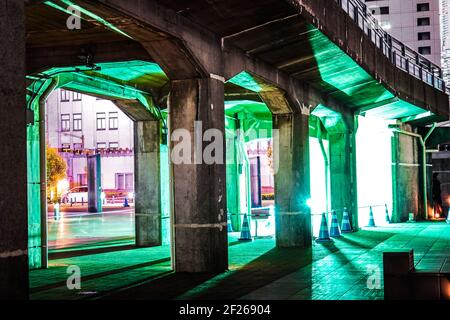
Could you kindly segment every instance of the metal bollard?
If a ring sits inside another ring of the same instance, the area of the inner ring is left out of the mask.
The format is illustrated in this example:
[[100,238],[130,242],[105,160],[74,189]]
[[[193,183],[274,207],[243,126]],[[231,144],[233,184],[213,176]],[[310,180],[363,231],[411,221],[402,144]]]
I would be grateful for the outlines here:
[[60,204],[58,203],[54,203],[54,220],[59,220],[60,216]]

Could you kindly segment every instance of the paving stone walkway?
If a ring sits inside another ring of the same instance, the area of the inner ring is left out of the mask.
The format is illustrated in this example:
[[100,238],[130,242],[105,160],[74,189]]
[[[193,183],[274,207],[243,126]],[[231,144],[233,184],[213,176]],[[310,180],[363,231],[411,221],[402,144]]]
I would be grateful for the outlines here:
[[[229,271],[218,275],[203,274],[199,275],[175,274],[171,272],[170,251],[169,246],[161,247],[129,250],[55,260],[51,261],[51,269],[31,271],[30,283],[33,299],[211,299],[246,299],[353,300],[383,300],[382,255],[383,251],[402,248],[414,250],[415,262],[418,268],[428,268],[437,264],[450,255],[450,225],[440,222],[394,224],[384,227],[368,228],[355,233],[347,234],[330,243],[316,244],[307,249],[276,249],[274,239],[258,239],[252,242],[236,243],[236,233],[230,237],[229,258]],[[79,265],[82,272],[82,290],[68,291],[65,282],[68,276],[66,270],[68,265]]]

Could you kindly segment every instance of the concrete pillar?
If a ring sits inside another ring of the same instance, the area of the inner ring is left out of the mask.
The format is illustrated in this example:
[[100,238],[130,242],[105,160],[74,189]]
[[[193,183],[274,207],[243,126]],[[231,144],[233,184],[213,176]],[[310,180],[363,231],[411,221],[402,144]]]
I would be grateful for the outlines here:
[[0,300],[9,299],[28,299],[27,214],[27,175],[26,142],[25,59],[25,24],[24,1],[6,0],[0,2],[0,45],[2,52],[2,62],[0,66],[0,137],[2,144],[0,167],[3,182],[0,186],[1,201],[0,222]]
[[[423,214],[421,188],[422,184],[421,179],[421,166],[420,155],[421,149],[420,144],[417,138],[396,132],[394,132],[392,139],[392,179],[393,201],[393,210],[391,220],[395,223],[403,222],[407,221],[409,217],[409,213],[414,213],[417,220],[419,218],[424,219]],[[401,129],[412,132],[412,128],[408,125],[404,125]]]
[[[353,207],[354,191],[356,188],[355,180],[352,174],[352,161],[351,134],[347,132],[343,133],[335,133],[329,134],[330,167],[330,184],[331,204],[331,208],[337,212],[339,223],[342,219],[343,211],[344,206],[348,209],[352,217],[357,214]],[[356,224],[352,223],[352,227]]]
[[[226,182],[224,112],[224,83],[217,79],[193,79],[172,81],[169,103],[169,121],[171,137],[170,145],[171,149],[172,208],[174,225],[174,268],[176,272],[221,272],[226,270],[228,266],[228,257],[226,209]],[[208,164],[201,158],[201,151],[211,142],[203,142],[203,148],[199,148],[200,154],[196,153],[194,142],[198,145],[202,145],[202,133],[211,128],[217,129],[222,136],[216,142],[222,150],[216,150],[216,154],[220,158],[221,163]],[[182,144],[174,140],[177,133],[182,134],[184,138],[190,142],[182,152],[176,152]],[[174,162],[175,155],[181,156],[187,161]],[[195,126],[196,122],[202,126],[196,134]]]
[[161,227],[161,194],[160,147],[160,121],[135,121],[134,126],[135,172],[135,225],[136,245],[140,247],[153,246],[161,245],[162,238]]
[[303,247],[310,246],[312,238],[311,221],[311,215],[310,210],[306,203],[310,196],[310,177],[309,154],[309,116],[302,114],[282,114],[274,115],[273,120],[273,125],[275,130],[274,135],[274,160],[275,182],[275,207],[276,241],[278,247]]
[[88,173],[87,171],[88,185],[88,211],[91,213],[102,213],[102,202],[101,195],[102,191],[101,176],[101,158],[100,154],[96,154],[98,155],[88,156],[87,163],[87,167]]
[[[230,134],[226,138],[226,143],[227,147],[226,152],[226,168],[227,166],[226,173],[227,177],[226,179],[227,183],[226,187],[227,193],[227,212],[230,217],[232,225],[234,231],[240,231],[241,226],[239,212],[240,214],[240,180],[239,182],[240,174],[243,169],[242,163],[238,163],[239,161],[239,150],[237,147],[237,136],[234,134]],[[229,120],[231,124],[233,130],[237,130],[236,122],[238,121],[233,121]]]

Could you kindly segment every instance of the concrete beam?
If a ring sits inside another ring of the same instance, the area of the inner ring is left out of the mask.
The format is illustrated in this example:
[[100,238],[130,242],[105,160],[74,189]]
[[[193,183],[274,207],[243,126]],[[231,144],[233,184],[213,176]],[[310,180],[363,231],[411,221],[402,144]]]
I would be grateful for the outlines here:
[[0,300],[11,299],[28,299],[28,258],[27,254],[28,240],[27,197],[27,156],[26,152],[27,138],[26,132],[25,49],[25,18],[23,1],[7,0],[0,2],[0,46],[2,50],[2,62],[0,66],[0,99],[1,103],[0,114],[0,138],[2,142],[0,169],[4,183],[0,184],[0,191],[2,195],[0,218]]
[[278,130],[278,141],[274,141],[275,196],[276,242],[278,247],[307,247],[311,245],[312,236],[311,233],[311,215],[310,210],[306,203],[310,196],[309,135],[309,117],[307,114],[295,113],[274,115],[273,120],[274,129]]
[[139,42],[128,40],[110,43],[103,43],[98,45],[90,44],[84,47],[75,46],[45,47],[31,48],[27,47],[27,59],[26,63],[27,69],[27,74],[33,74],[38,72],[42,72],[50,68],[57,67],[67,67],[84,66],[85,62],[79,56],[92,53],[94,63],[111,62],[119,62],[135,60],[152,61],[152,59],[144,47]]
[[[221,42],[219,37],[205,28],[201,27],[190,20],[163,6],[154,1],[126,0],[99,0],[95,3],[101,3],[112,12],[121,13],[123,23],[118,25],[120,29],[126,32],[136,40],[142,43],[149,53],[162,68],[171,80],[179,80],[192,78],[200,76],[204,77],[212,74],[223,78],[223,67],[221,59],[211,59],[211,57],[221,57]],[[161,38],[149,40],[142,30],[151,30]],[[82,0],[80,4],[86,4],[94,12],[100,10],[92,4],[93,0]]]
[[379,81],[391,92],[399,98],[410,103],[448,119],[449,115],[449,101],[447,95],[395,66],[391,62],[384,54],[359,27],[355,21],[350,18],[347,13],[343,11],[338,2],[325,0],[288,0],[289,3],[299,11],[306,20],[317,28],[345,52],[375,79]]
[[[174,132],[180,130],[188,134],[192,148],[183,150],[189,159],[180,163],[174,163],[174,147],[178,145],[175,140],[170,142],[171,158],[172,198],[174,229],[174,268],[176,272],[222,272],[228,268],[228,257],[226,203],[225,137],[223,135],[217,142],[223,149],[224,154],[219,157],[222,163],[207,164],[196,156],[196,145],[202,152],[206,142],[201,142],[203,133],[208,129],[216,129],[224,135],[224,84],[220,80],[211,79],[197,79],[177,81],[172,81],[172,88],[169,100],[169,125],[172,141]],[[201,121],[202,129],[195,133],[195,121]]]

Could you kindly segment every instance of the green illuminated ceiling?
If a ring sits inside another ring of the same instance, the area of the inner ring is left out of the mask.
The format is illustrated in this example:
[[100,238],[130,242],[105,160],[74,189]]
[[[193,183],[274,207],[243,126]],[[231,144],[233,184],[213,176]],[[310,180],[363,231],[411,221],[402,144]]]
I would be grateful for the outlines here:
[[249,90],[257,93],[262,91],[262,87],[255,80],[252,75],[244,71],[243,71],[228,81],[229,82]]
[[320,73],[321,81],[319,85],[323,91],[330,92],[334,96],[351,108],[360,109],[367,114],[377,116],[388,119],[394,119],[411,117],[422,115],[428,111],[411,104],[396,97],[362,68],[362,67],[317,29],[310,24],[308,30],[309,41]]

